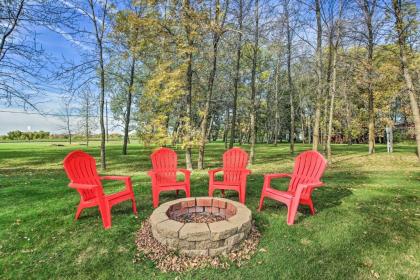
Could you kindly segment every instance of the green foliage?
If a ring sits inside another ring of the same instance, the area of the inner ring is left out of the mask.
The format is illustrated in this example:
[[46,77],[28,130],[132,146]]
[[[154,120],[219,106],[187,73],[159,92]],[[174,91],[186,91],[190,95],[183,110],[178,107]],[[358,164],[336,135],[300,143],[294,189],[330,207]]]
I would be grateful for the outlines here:
[[15,130],[17,131],[11,131],[7,133],[7,139],[12,140],[31,140],[44,139],[48,139],[50,136],[50,132],[41,131],[27,132],[23,132],[19,130]]

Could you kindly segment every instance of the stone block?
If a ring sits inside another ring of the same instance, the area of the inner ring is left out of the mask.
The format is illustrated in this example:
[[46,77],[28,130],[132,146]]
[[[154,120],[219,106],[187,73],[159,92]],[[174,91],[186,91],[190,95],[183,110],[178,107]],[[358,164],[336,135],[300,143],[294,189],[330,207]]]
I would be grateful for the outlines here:
[[220,201],[219,199],[218,204],[218,206],[217,207],[221,209],[225,209],[226,207],[226,202],[224,201]]
[[208,197],[200,197],[202,198],[197,198],[196,202],[196,206],[212,206],[212,198]]
[[246,211],[242,211],[242,209],[239,210],[237,214],[233,216],[228,218],[227,221],[235,225],[238,229],[238,231],[246,232],[250,230],[251,226],[251,214]]
[[195,249],[203,250],[206,249],[210,248],[212,246],[212,242],[209,240],[202,240],[204,241],[199,241],[195,242]]
[[217,248],[213,248],[209,249],[209,256],[215,256],[219,255],[226,254],[229,252],[229,247],[225,246]]
[[220,208],[219,209],[219,215],[223,216],[224,218],[226,215],[226,209]]
[[188,207],[192,207],[196,206],[196,201],[197,200],[193,199],[189,201],[188,202]]
[[179,241],[179,239],[177,238],[166,238],[165,241],[164,245],[165,244],[172,249],[177,249]]
[[210,238],[210,231],[206,223],[186,223],[181,229],[179,232],[179,237],[180,239],[184,239],[190,241],[200,241],[205,240]]
[[169,219],[169,218],[166,213],[167,212],[153,212],[149,219],[151,225],[155,225],[159,223]]
[[185,225],[182,223],[178,222],[174,220],[167,220],[162,222],[161,222],[156,225],[156,229],[158,233],[162,236],[166,238],[178,238],[178,231]]
[[196,247],[196,242],[192,241],[183,240],[179,240],[178,244],[178,248],[187,249],[195,249]]
[[239,233],[227,238],[224,245],[229,247],[233,246],[241,241],[244,237],[244,233],[240,232],[242,233]]
[[236,224],[225,221],[218,221],[220,222],[216,222],[208,224],[210,231],[210,236],[212,241],[214,241],[228,238],[230,236],[236,233],[238,228]]
[[211,209],[211,213],[218,214],[219,212],[219,208],[217,207],[212,206]]
[[181,249],[180,252],[180,254],[185,255],[192,257],[199,256],[208,256],[208,250],[187,250]]
[[216,248],[223,247],[225,242],[225,241],[223,238],[222,240],[212,241],[211,240],[211,244],[210,248],[214,248],[212,249]]

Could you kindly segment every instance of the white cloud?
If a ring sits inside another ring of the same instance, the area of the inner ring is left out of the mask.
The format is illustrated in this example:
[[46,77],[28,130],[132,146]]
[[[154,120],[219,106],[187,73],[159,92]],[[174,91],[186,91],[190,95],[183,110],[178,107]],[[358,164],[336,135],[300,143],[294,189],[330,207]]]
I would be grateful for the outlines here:
[[85,50],[86,51],[92,51],[93,49],[87,45],[82,43],[74,38],[69,34],[67,33],[62,29],[58,27],[54,26],[49,26],[50,29],[59,34],[65,39],[71,43]]

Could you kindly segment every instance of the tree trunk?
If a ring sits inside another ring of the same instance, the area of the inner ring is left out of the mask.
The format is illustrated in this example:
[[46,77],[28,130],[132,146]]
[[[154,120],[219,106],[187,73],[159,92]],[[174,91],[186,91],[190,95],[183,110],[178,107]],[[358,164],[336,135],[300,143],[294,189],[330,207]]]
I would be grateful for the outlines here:
[[348,145],[351,145],[352,143],[351,124],[351,112],[350,105],[348,100],[347,83],[345,83],[343,91],[345,104],[346,104],[346,119],[347,137],[347,141]]
[[[203,117],[201,124],[201,137],[199,145],[198,165],[198,169],[204,169],[204,157],[205,151],[206,137],[208,122],[211,106],[211,101],[213,93],[214,81],[216,73],[217,68],[218,48],[219,43],[220,39],[220,34],[218,29],[213,32],[213,38],[212,67],[209,78],[208,83],[208,87],[205,106],[204,108]],[[215,12],[215,22],[217,26],[219,26],[220,12],[220,5],[219,0],[216,0],[215,7],[216,11]]]
[[[105,70],[104,66],[103,45],[103,38],[105,31],[105,19],[108,9],[108,2],[106,1],[104,2],[102,18],[99,21],[96,17],[95,11],[94,4],[93,0],[88,0],[92,15],[91,19],[94,25],[96,40],[96,45],[98,49],[99,68],[100,82],[99,108],[100,113],[99,117],[100,119],[101,141],[100,147],[101,167],[102,171],[106,169],[106,134],[104,120],[105,91]],[[98,22],[100,23],[100,27],[98,26]]]
[[[329,116],[327,136],[326,150],[327,152],[327,159],[331,164],[332,158],[331,147],[332,127],[334,108],[334,101],[336,93],[336,85],[337,63],[337,56],[340,39],[341,33],[340,34],[341,28],[341,17],[343,9],[343,3],[344,2],[340,1],[339,17],[333,25],[331,31],[331,45],[332,49],[331,66],[331,72],[330,95],[330,101]],[[336,33],[336,39],[333,44],[332,40],[334,33]]]
[[274,145],[277,146],[278,142],[279,127],[280,121],[279,103],[278,84],[280,69],[280,52],[279,54],[276,66],[275,81],[275,115],[274,134]]
[[316,105],[315,116],[313,131],[313,143],[312,150],[318,150],[319,140],[320,118],[321,114],[321,99],[323,90],[322,71],[322,32],[321,13],[320,0],[315,0],[315,7],[317,26],[317,37],[316,60],[316,69],[318,82],[317,89]]
[[[193,65],[193,55],[191,50],[193,47],[194,43],[191,37],[191,27],[186,23],[185,27],[189,49],[188,55],[187,81],[186,112],[187,116],[186,125],[187,129],[186,138],[187,143],[185,156],[186,158],[186,167],[189,171],[193,169],[192,162],[192,147],[191,143],[192,139],[192,87]],[[184,16],[189,18],[189,10],[191,9],[189,0],[186,0],[185,3],[186,10],[184,10]]]
[[101,165],[101,169],[105,170],[106,168],[106,134],[104,120],[104,116],[105,94],[105,74],[103,58],[102,46],[101,44],[100,51],[100,98],[99,102],[100,112],[100,119],[101,141],[100,147]]
[[127,155],[127,150],[129,134],[129,129],[131,110],[132,101],[132,97],[134,86],[134,81],[135,69],[136,59],[134,55],[132,58],[132,62],[130,72],[130,78],[128,90],[127,95],[126,110],[124,128],[123,150],[123,155]]
[[337,50],[337,46],[335,46],[333,51],[332,58],[332,75],[331,79],[330,100],[329,116],[328,127],[327,142],[326,146],[327,152],[327,158],[330,163],[331,163],[332,157],[331,152],[331,148],[332,126],[333,118],[334,106],[334,102],[336,91],[336,72]]
[[211,136],[210,138],[212,129],[213,128],[214,114],[212,114],[210,120],[207,131],[206,136],[206,137],[209,142],[211,141]]
[[412,110],[415,127],[415,132],[417,147],[417,157],[420,162],[420,116],[418,104],[416,99],[416,95],[410,72],[409,71],[407,58],[405,48],[406,50],[406,31],[404,26],[404,22],[401,7],[401,2],[397,0],[393,0],[393,6],[395,18],[396,19],[395,26],[398,35],[399,53],[401,66],[407,89],[409,96],[410,101],[410,105]]
[[328,63],[326,77],[326,83],[328,86],[325,90],[325,95],[323,115],[324,115],[323,122],[323,127],[321,130],[321,136],[322,134],[321,140],[323,147],[325,153],[327,153],[328,132],[329,112],[330,111],[328,106],[330,100],[327,98],[331,98],[331,83],[332,75],[333,53],[334,50],[333,45],[333,28],[332,26],[328,36]]
[[[72,136],[70,128],[69,128],[68,128],[69,142],[69,144],[72,144]],[[69,123],[68,122],[68,127],[69,127]]]
[[187,136],[186,159],[186,167],[189,171],[193,169],[192,162],[192,149],[191,145],[192,137],[192,77],[193,73],[192,68],[192,52],[187,55],[189,56],[188,60],[187,81],[187,92],[188,90],[187,97],[187,126],[187,133],[186,138]]
[[239,0],[239,16],[238,20],[239,30],[237,52],[236,69],[234,83],[234,94],[232,108],[233,108],[232,112],[231,131],[229,146],[229,148],[233,148],[234,143],[236,134],[236,128],[237,108],[238,90],[240,78],[240,62],[241,58],[242,38],[243,16],[243,0]]
[[301,80],[300,90],[296,92],[299,94],[297,95],[299,100],[299,105],[300,119],[302,138],[302,144],[306,144],[306,136],[307,122],[306,117],[304,111],[304,105],[302,96],[305,94],[303,82]]
[[290,100],[290,118],[291,116],[290,123],[290,151],[293,155],[294,152],[295,130],[295,124],[294,101],[294,90],[292,81],[291,70],[291,62],[292,40],[290,27],[289,12],[288,6],[289,4],[289,0],[286,0],[284,5],[286,25],[287,39],[287,65],[288,85],[288,89]]
[[256,109],[257,105],[256,94],[256,72],[258,55],[259,41],[259,0],[256,0],[255,3],[255,37],[253,51],[252,67],[251,76],[251,103],[250,126],[250,153],[249,164],[253,164],[255,160],[255,155],[256,133]]
[[369,122],[368,126],[369,132],[369,154],[371,154],[375,152],[375,125],[374,102],[373,87],[372,83],[373,67],[373,45],[369,45],[368,50],[368,84],[368,108]]
[[369,0],[362,0],[361,7],[364,14],[365,22],[367,30],[367,64],[366,75],[367,83],[366,90],[368,97],[368,153],[371,154],[375,152],[375,119],[374,106],[373,83],[373,61],[374,41],[373,26],[372,22],[375,9],[376,5],[376,0],[369,2]]
[[86,132],[85,130],[86,145],[88,148],[89,144],[89,116],[90,100],[87,92],[86,103],[86,109],[85,122],[85,126]]
[[[223,138],[225,149],[229,148],[228,147],[228,136],[229,130],[230,116],[230,112],[228,107],[226,110],[226,118],[224,124],[224,133]],[[232,139],[231,137],[230,139]]]

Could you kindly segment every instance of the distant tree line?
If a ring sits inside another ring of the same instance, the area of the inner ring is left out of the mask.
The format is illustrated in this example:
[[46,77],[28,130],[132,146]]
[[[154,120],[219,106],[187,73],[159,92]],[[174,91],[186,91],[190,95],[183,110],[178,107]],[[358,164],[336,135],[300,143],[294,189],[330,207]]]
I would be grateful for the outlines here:
[[[53,140],[59,140],[61,139],[69,141],[70,136],[66,133],[54,133],[43,131],[28,131],[28,132],[17,130],[13,130],[15,131],[10,131],[5,135],[0,136],[0,140],[20,140],[25,141],[40,140],[44,140],[48,139]],[[84,142],[86,136],[82,133],[72,135],[73,142],[74,141]],[[122,140],[123,136],[121,134],[113,133],[108,134],[108,140]],[[100,134],[93,134],[89,136],[91,141],[96,141],[100,140]]]
[[23,132],[19,130],[14,130],[16,131],[11,131],[6,134],[8,135],[2,136],[3,139],[14,140],[27,140],[44,139],[48,139],[50,136],[50,132],[40,131],[27,132]]

